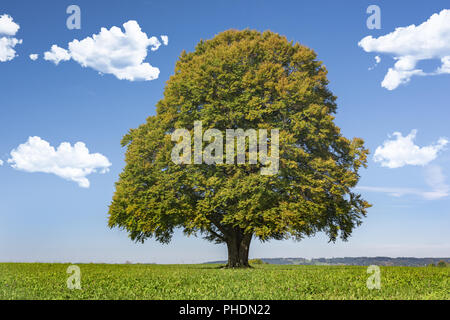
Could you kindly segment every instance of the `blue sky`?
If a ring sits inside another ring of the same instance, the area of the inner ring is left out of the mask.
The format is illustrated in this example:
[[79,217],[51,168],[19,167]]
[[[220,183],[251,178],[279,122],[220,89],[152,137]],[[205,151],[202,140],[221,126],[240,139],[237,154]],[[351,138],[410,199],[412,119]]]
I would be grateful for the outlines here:
[[[357,228],[348,242],[328,243],[324,234],[299,242],[288,241],[252,242],[250,256],[255,257],[420,256],[450,256],[450,196],[446,195],[445,188],[450,182],[450,152],[447,145],[425,160],[408,161],[395,169],[374,161],[375,150],[380,146],[384,160],[395,152],[396,144],[390,149],[382,143],[395,140],[394,132],[400,132],[404,138],[414,129],[418,131],[413,143],[420,148],[426,146],[437,147],[438,138],[450,138],[449,74],[412,77],[409,82],[390,91],[381,85],[389,69],[394,66],[394,54],[384,51],[383,43],[374,43],[375,51],[367,52],[357,43],[367,36],[375,38],[391,33],[398,27],[420,24],[448,7],[448,2],[374,1],[135,1],[45,1],[3,0],[0,5],[0,16],[7,13],[21,27],[13,37],[24,41],[14,47],[17,56],[10,61],[0,62],[0,158],[4,163],[0,168],[0,261],[123,262],[192,263],[226,258],[226,247],[209,243],[200,238],[186,238],[178,231],[170,245],[162,245],[150,239],[144,245],[133,243],[125,232],[107,227],[107,212],[118,176],[124,165],[124,150],[120,145],[121,138],[128,130],[144,123],[147,116],[155,114],[155,105],[162,97],[165,83],[173,72],[176,60],[183,49],[191,52],[200,39],[208,39],[229,28],[271,30],[314,49],[329,71],[330,88],[338,98],[336,121],[346,137],[362,137],[371,151],[368,168],[362,171],[359,185],[364,196],[373,205],[361,227]],[[145,61],[160,69],[159,78],[151,81],[120,80],[113,74],[100,74],[91,67],[82,68],[76,60],[62,61],[57,65],[42,58],[53,44],[66,49],[72,40],[90,37],[102,28],[120,27],[129,20],[135,20],[148,37],[167,35],[170,41],[155,51],[149,50]],[[90,153],[100,153],[112,164],[106,174],[93,173],[87,176],[91,186],[87,188],[53,174],[24,172],[10,167],[11,151],[27,141],[30,136],[40,137],[56,148],[63,142],[84,142]],[[66,9],[71,3],[81,7],[81,30],[69,30],[66,26]],[[381,30],[368,29],[366,8],[375,3],[381,8]],[[419,61],[416,67],[430,73],[441,63],[434,57]],[[440,197],[428,198],[421,193],[433,190],[433,184],[445,189]],[[38,52],[39,58],[33,62],[28,56]],[[439,177],[427,184],[434,171]],[[380,56],[381,62],[375,65],[375,56]],[[393,192],[406,189],[418,192]]]

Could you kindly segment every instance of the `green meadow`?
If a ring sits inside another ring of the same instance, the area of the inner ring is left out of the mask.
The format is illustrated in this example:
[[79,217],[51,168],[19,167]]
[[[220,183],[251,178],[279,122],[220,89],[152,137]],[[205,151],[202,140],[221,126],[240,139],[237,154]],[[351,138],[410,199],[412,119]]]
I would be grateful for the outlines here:
[[0,263],[0,299],[169,299],[314,299],[450,299],[450,268],[426,267],[380,267],[381,288],[369,290],[366,283],[371,274],[367,274],[367,267],[349,266],[256,265],[251,269],[224,269],[219,265],[204,264],[192,265],[96,264],[77,264],[81,271],[81,289],[67,289],[67,279],[72,275],[65,272],[70,264],[24,263]]

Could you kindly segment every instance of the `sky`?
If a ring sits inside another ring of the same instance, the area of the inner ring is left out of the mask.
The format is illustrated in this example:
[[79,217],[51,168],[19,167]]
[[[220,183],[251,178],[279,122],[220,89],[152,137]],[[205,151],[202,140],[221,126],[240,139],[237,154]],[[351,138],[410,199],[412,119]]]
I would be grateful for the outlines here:
[[[249,257],[302,257],[385,256],[450,257],[450,153],[449,149],[450,15],[448,1],[281,1],[75,1],[48,1],[2,0],[0,7],[0,262],[23,262],[192,263],[226,259],[226,245],[216,245],[195,237],[187,238],[177,230],[170,245],[161,245],[151,238],[142,244],[132,242],[125,231],[107,228],[108,209],[118,177],[124,166],[124,149],[119,145],[122,136],[156,113],[155,104],[162,98],[165,84],[174,70],[175,64],[182,50],[191,51],[201,39],[209,39],[228,28],[270,30],[314,49],[327,68],[331,91],[338,97],[337,123],[345,137],[362,137],[371,152],[367,169],[363,169],[357,189],[373,206],[361,225],[347,242],[330,243],[324,234],[297,242],[289,240],[263,243],[253,240]],[[80,10],[80,29],[69,29],[67,22],[76,12],[67,8],[76,4]],[[378,5],[379,11],[366,10],[372,5]]]

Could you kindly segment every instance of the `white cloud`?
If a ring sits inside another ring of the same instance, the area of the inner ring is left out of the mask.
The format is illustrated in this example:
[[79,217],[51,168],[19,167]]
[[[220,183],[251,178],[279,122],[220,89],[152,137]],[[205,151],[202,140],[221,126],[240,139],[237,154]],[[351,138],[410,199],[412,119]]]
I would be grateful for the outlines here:
[[90,183],[86,176],[99,170],[102,173],[106,173],[111,164],[107,158],[101,154],[97,153],[90,153],[83,142],[76,142],[73,147],[67,142],[63,142],[56,149],[50,145],[47,141],[35,136],[28,139],[26,143],[20,145],[10,153],[11,157],[8,161],[14,169],[30,172],[36,172],[51,173],[67,180],[73,181],[78,183],[80,187],[88,188]]
[[6,35],[9,36],[13,36],[17,33],[20,28],[18,24],[14,22],[12,17],[6,14],[4,14],[0,16],[0,34]]
[[374,56],[375,62],[373,66],[368,68],[368,70],[372,70],[381,62],[381,58],[379,56],[375,56],[375,58]]
[[410,70],[412,71],[404,70],[398,70],[391,68],[389,68],[388,72],[383,80],[381,84],[382,86],[383,87],[389,90],[393,90],[397,88],[399,85],[408,83],[413,75],[425,75],[425,73],[421,70]]
[[[155,37],[148,38],[146,33],[142,32],[140,26],[136,21],[131,20],[123,24],[124,32],[118,27],[114,26],[109,29],[101,28],[100,33],[95,34],[80,41],[74,40],[68,44],[68,50],[62,49],[55,45],[52,46],[52,51],[45,53],[47,60],[53,61],[56,65],[59,61],[72,59],[77,62],[83,67],[89,67],[103,74],[113,74],[119,79],[123,79],[131,81],[147,81],[157,79],[160,72],[158,68],[151,66],[148,62],[144,62],[148,53],[148,48],[155,52],[161,45],[160,41]],[[60,53],[63,59],[57,59],[56,50]]]
[[450,186],[446,184],[444,175],[440,166],[430,166],[426,168],[426,175],[425,180],[428,185],[432,188],[432,191],[426,192],[422,195],[426,198],[431,200],[446,197],[450,194]]
[[18,44],[22,44],[22,40],[21,40],[14,38],[3,37],[1,38],[0,39],[0,62],[5,62],[13,60],[16,56],[16,52],[13,48]]
[[418,130],[412,130],[410,134],[405,137],[399,132],[392,133],[395,139],[391,140],[386,140],[383,145],[378,147],[375,152],[374,157],[374,162],[380,162],[382,166],[390,168],[398,168],[407,165],[419,165],[424,166],[436,158],[439,152],[450,142],[446,138],[441,138],[434,144],[428,146],[420,147],[414,144],[414,140]]
[[29,58],[34,61],[38,59],[39,55],[37,54],[31,54],[30,53]]
[[[375,38],[368,36],[363,39],[357,44],[367,52],[376,52],[392,55],[397,61],[393,68],[389,68],[388,72],[382,82],[382,87],[392,91],[402,84],[408,83],[413,76],[418,75],[423,76],[450,73],[450,10],[444,9],[438,14],[433,14],[428,20],[417,26],[413,24],[407,27],[401,27],[397,28],[391,33]],[[422,70],[417,68],[417,63],[422,60],[428,60],[431,59],[440,59],[443,65],[432,73],[427,73]]]
[[2,166],[4,162],[1,160],[0,161],[0,166]]
[[450,186],[446,184],[444,175],[440,166],[428,166],[425,171],[425,181],[427,185],[432,189],[427,191],[415,188],[387,187],[381,187],[359,186],[355,188],[363,191],[385,193],[395,197],[401,197],[407,195],[412,195],[419,196],[427,200],[437,200],[446,197],[450,195]]
[[167,46],[168,45],[169,39],[167,35],[161,35],[161,39],[163,42],[163,44]]
[[68,51],[55,45],[52,45],[51,50],[44,53],[44,60],[51,61],[56,65],[57,65],[62,61],[67,61],[71,59],[71,57]]
[[440,68],[438,68],[437,73],[450,73],[450,56],[446,56],[441,59],[442,64]]
[[[438,157],[439,152],[450,142],[446,138],[441,138],[434,144],[422,147],[415,145],[414,140],[418,130],[412,130],[410,134],[404,137],[400,132],[395,132],[393,135],[396,139],[387,140],[375,150],[374,159],[375,162],[380,162],[383,167],[394,168],[399,168],[406,165],[425,166]],[[397,197],[408,195],[416,195],[428,200],[434,200],[443,198],[450,195],[450,186],[446,184],[444,175],[440,166],[430,165],[425,168],[425,182],[430,187],[430,191],[414,188],[392,187],[381,187],[359,186],[355,188],[364,191],[385,193]]]
[[392,196],[396,197],[400,197],[406,195],[414,195],[423,196],[424,192],[417,189],[412,188],[390,187],[377,187],[363,186],[359,186],[355,188],[363,191],[386,193]]
[[12,17],[5,14],[0,16],[0,35],[6,35],[0,38],[0,62],[5,62],[13,60],[16,56],[16,52],[14,48],[17,44],[21,44],[23,41],[13,37],[17,33],[20,28],[18,24],[14,22]]

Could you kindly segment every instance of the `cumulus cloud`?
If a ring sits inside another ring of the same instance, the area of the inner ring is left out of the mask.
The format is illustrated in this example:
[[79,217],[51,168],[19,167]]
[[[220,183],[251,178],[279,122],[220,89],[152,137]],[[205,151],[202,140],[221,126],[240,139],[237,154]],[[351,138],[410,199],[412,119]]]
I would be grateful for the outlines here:
[[[367,52],[374,52],[392,55],[397,62],[388,71],[381,85],[388,90],[393,90],[402,84],[408,83],[413,76],[419,76],[434,75],[450,73],[450,10],[444,9],[439,13],[433,14],[428,20],[417,26],[413,24],[409,26],[396,28],[393,32],[377,38],[370,36],[364,38],[357,44]],[[419,61],[431,59],[439,59],[443,65],[434,71],[428,73],[416,67]]]
[[71,59],[71,57],[68,51],[55,45],[52,45],[51,50],[44,53],[44,60],[50,61],[57,65],[62,61],[67,61]]
[[161,39],[163,42],[163,44],[167,46],[168,45],[169,39],[167,35],[161,35]]
[[9,36],[13,36],[17,33],[20,28],[18,24],[14,22],[12,17],[6,14],[4,14],[0,16],[0,34]]
[[410,134],[404,137],[400,132],[394,132],[393,135],[395,138],[390,140],[386,140],[383,145],[378,147],[375,152],[374,157],[374,162],[380,162],[382,166],[390,168],[398,168],[407,165],[416,165],[423,166],[429,163],[435,159],[440,151],[450,142],[446,138],[441,138],[435,143],[431,145],[422,147],[415,145],[414,140],[418,130],[412,130]]
[[383,87],[391,91],[392,90],[396,89],[399,85],[408,83],[410,80],[412,76],[417,75],[422,75],[420,76],[427,75],[421,70],[399,70],[394,68],[389,68],[388,72],[383,80],[381,84],[382,86]]
[[39,55],[37,54],[31,54],[30,53],[29,58],[34,61],[38,59]]
[[376,149],[374,156],[374,162],[380,162],[383,167],[394,168],[399,168],[407,165],[420,166],[425,166],[425,183],[429,186],[430,190],[425,190],[416,188],[394,187],[383,187],[361,186],[355,188],[364,191],[384,193],[397,197],[408,195],[412,195],[419,196],[427,200],[434,200],[443,198],[450,195],[450,186],[446,183],[442,168],[436,165],[427,165],[432,161],[437,158],[439,152],[450,142],[444,138],[440,138],[436,143],[426,146],[420,147],[414,143],[414,141],[418,130],[412,130],[411,133],[404,137],[400,132],[395,132],[392,137]]
[[16,52],[14,48],[17,44],[21,44],[23,40],[20,40],[14,37],[20,28],[18,24],[14,22],[12,17],[5,14],[0,16],[0,35],[4,35],[0,39],[0,62],[5,62],[10,61],[16,57]]
[[430,187],[430,190],[426,190],[415,188],[389,187],[381,187],[359,186],[355,188],[362,191],[384,193],[396,197],[400,197],[408,195],[412,195],[421,197],[427,200],[436,200],[450,196],[450,186],[446,183],[444,175],[440,166],[428,166],[425,170],[425,180],[426,184]]
[[151,51],[156,51],[161,45],[160,41],[154,36],[148,38],[146,33],[142,32],[138,22],[131,20],[123,24],[123,32],[121,28],[114,26],[109,29],[101,28],[100,33],[94,35],[81,40],[74,40],[68,44],[68,50],[53,45],[51,51],[46,52],[44,58],[57,64],[61,61],[66,61],[72,59],[78,63],[83,67],[89,67],[97,71],[102,74],[111,74],[122,80],[123,79],[131,81],[147,81],[157,79],[160,72],[158,68],[151,66],[148,62],[144,62],[147,56],[149,47]]
[[28,139],[25,143],[20,145],[10,153],[11,157],[7,162],[15,169],[30,172],[37,172],[50,173],[71,181],[77,182],[80,187],[88,188],[90,183],[86,176],[95,172],[106,173],[111,165],[108,159],[100,153],[90,153],[85,144],[81,142],[77,142],[72,146],[67,142],[61,143],[55,150],[48,142],[36,136]]
[[2,166],[4,162],[1,160],[0,161],[0,166]]
[[21,42],[23,41],[15,38],[1,37],[0,40],[0,62],[5,62],[13,60],[16,56],[16,52],[14,49],[15,45],[23,43]]

